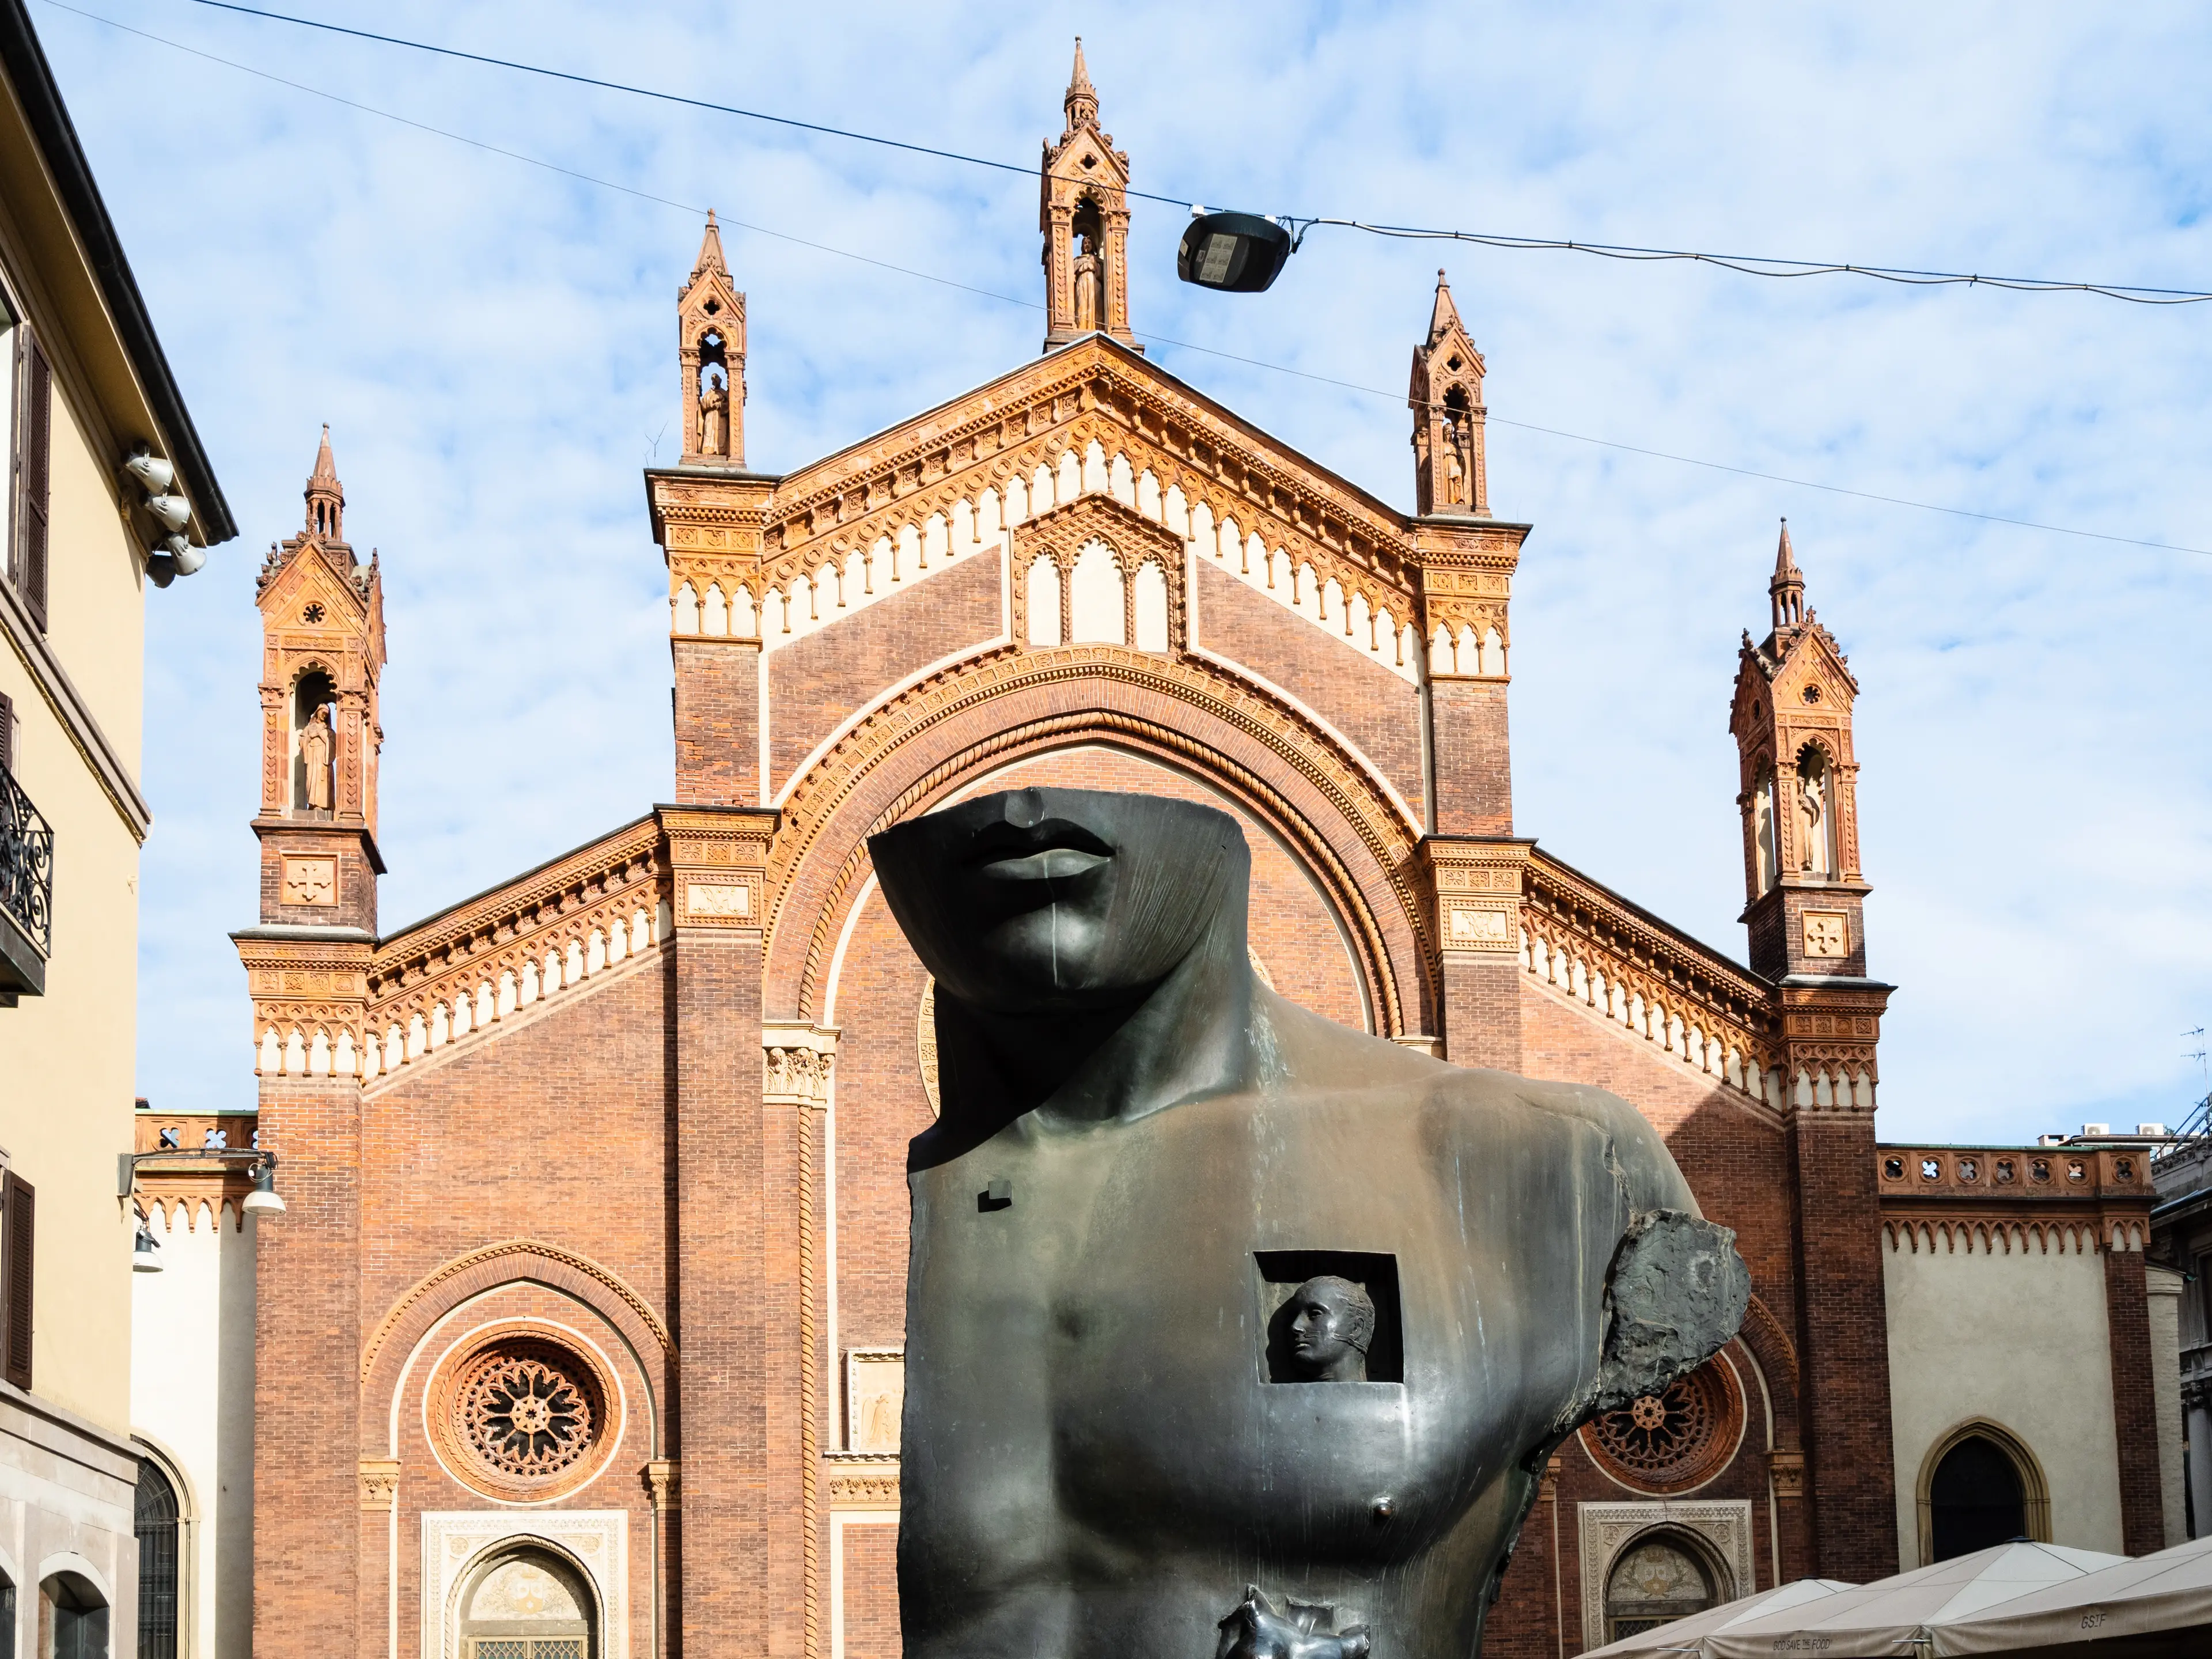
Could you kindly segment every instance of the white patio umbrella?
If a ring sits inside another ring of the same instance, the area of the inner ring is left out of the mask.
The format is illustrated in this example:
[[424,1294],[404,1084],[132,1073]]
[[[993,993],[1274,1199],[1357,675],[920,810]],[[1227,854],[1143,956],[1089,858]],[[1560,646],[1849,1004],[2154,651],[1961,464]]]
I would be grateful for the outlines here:
[[1701,1643],[1705,1659],[1776,1659],[1776,1655],[1818,1654],[1824,1659],[1906,1659],[1928,1651],[1927,1644],[1948,1625],[2024,1595],[2126,1562],[2125,1557],[2037,1543],[2017,1542],[1997,1546],[1868,1584],[1820,1601],[1737,1623],[1712,1633]]
[[1997,1605],[1980,1615],[1950,1624],[1934,1632],[1936,1656],[2048,1650],[2119,1638],[2173,1637],[2172,1652],[2212,1653],[2212,1537],[2131,1559]]
[[1703,1635],[1739,1621],[1794,1607],[1856,1588],[1842,1580],[1802,1579],[1713,1607],[1703,1612],[1663,1624],[1600,1648],[1586,1650],[1581,1659],[1613,1659],[1617,1656],[1663,1656],[1672,1652],[1699,1652]]

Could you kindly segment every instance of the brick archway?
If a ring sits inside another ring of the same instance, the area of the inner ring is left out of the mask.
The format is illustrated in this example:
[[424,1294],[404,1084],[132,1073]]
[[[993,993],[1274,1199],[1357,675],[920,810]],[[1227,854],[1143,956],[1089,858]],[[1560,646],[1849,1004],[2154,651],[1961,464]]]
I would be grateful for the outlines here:
[[1417,886],[1416,836],[1360,760],[1289,708],[1206,665],[1101,645],[984,658],[895,698],[856,726],[791,794],[772,854],[770,916],[763,987],[764,1008],[814,1018],[834,943],[869,871],[866,837],[891,823],[936,804],[983,772],[1084,741],[1106,741],[1198,777],[1264,824],[1302,864],[1341,923],[1379,1036],[1434,1031],[1437,991],[1428,927]]
[[590,1259],[538,1241],[520,1239],[485,1246],[448,1261],[410,1287],[389,1309],[365,1343],[360,1368],[362,1447],[384,1443],[383,1419],[417,1345],[457,1308],[507,1285],[535,1284],[562,1295],[595,1316],[620,1337],[655,1399],[647,1404],[653,1455],[664,1455],[669,1435],[666,1405],[674,1380],[677,1358],[674,1340],[659,1313],[619,1276]]

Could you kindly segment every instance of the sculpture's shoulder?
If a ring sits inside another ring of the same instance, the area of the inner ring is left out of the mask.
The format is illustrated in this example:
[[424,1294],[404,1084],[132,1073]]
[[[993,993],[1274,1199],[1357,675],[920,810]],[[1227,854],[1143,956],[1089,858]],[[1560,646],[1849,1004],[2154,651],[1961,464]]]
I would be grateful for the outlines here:
[[1606,1090],[1577,1083],[1534,1079],[1495,1069],[1441,1066],[1444,1075],[1431,1084],[1430,1100],[1436,1104],[1482,1119],[1503,1111],[1532,1111],[1587,1127],[1595,1132],[1638,1212],[1663,1209],[1700,1213],[1687,1183],[1656,1129],[1631,1102]]
[[1696,1200],[1656,1130],[1632,1103],[1606,1090],[1575,1083],[1534,1079],[1493,1069],[1460,1066],[1434,1060],[1401,1045],[1346,1029],[1269,993],[1264,1006],[1288,1081],[1296,1091],[1325,1093],[1343,1090],[1414,1101],[1474,1143],[1493,1142],[1509,1122],[1533,1114],[1589,1127],[1601,1156],[1615,1169],[1638,1212],[1662,1209],[1698,1213]]

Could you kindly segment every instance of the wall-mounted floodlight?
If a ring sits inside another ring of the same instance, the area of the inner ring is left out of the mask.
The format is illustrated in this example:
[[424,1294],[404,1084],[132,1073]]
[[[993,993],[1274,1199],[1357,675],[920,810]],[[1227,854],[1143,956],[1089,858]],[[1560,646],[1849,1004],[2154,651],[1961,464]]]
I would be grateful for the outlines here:
[[191,521],[191,511],[188,500],[184,496],[170,494],[162,494],[146,497],[143,503],[146,511],[170,532],[182,532]]
[[135,1273],[159,1273],[164,1271],[164,1265],[159,1255],[160,1247],[146,1222],[142,1219],[138,1225],[134,1243],[133,1269]]
[[1272,285],[1297,244],[1291,230],[1273,218],[1238,212],[1211,212],[1195,206],[1177,253],[1177,276],[1185,283],[1230,292],[1261,292]]
[[131,453],[124,465],[124,471],[150,495],[160,495],[167,491],[176,473],[172,463],[152,453],[149,446],[142,441],[134,445]]
[[[273,1152],[257,1147],[240,1148],[213,1147],[200,1149],[161,1148],[151,1152],[118,1154],[118,1196],[130,1197],[135,1193],[137,1165],[150,1161],[209,1160],[234,1164],[243,1163],[253,1187],[240,1203],[244,1213],[283,1213],[287,1207],[283,1198],[275,1191],[274,1176],[276,1158]],[[159,1271],[159,1267],[140,1271]]]

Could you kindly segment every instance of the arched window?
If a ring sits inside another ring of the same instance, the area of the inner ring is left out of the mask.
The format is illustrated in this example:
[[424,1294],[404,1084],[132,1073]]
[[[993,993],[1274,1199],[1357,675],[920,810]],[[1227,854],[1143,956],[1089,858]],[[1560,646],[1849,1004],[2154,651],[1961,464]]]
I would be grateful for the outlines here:
[[2018,1539],[2050,1542],[2048,1488],[2038,1461],[2022,1443],[1996,1424],[1978,1420],[1960,1425],[1932,1445],[1922,1466],[1917,1498],[1922,1565],[1929,1565]]
[[1709,1553],[1686,1534],[1661,1530],[1641,1536],[1623,1553],[1607,1577],[1606,1593],[1607,1643],[1616,1641],[1707,1609],[1729,1595],[1719,1569]]
[[179,1646],[179,1505],[176,1489],[165,1473],[151,1458],[141,1458],[135,1503],[134,1531],[139,1549],[137,1648],[139,1659],[176,1659]]
[[60,1573],[46,1580],[42,1587],[40,1659],[106,1659],[109,1653],[109,1608],[94,1586],[76,1573]]
[[2027,1536],[2023,1486],[2010,1458],[1990,1439],[1975,1434],[1960,1440],[1940,1460],[1930,1483],[1932,1559],[1938,1562]]
[[596,1647],[592,1596],[579,1573],[549,1551],[523,1547],[501,1554],[479,1572],[462,1599],[461,1659],[593,1659]]

